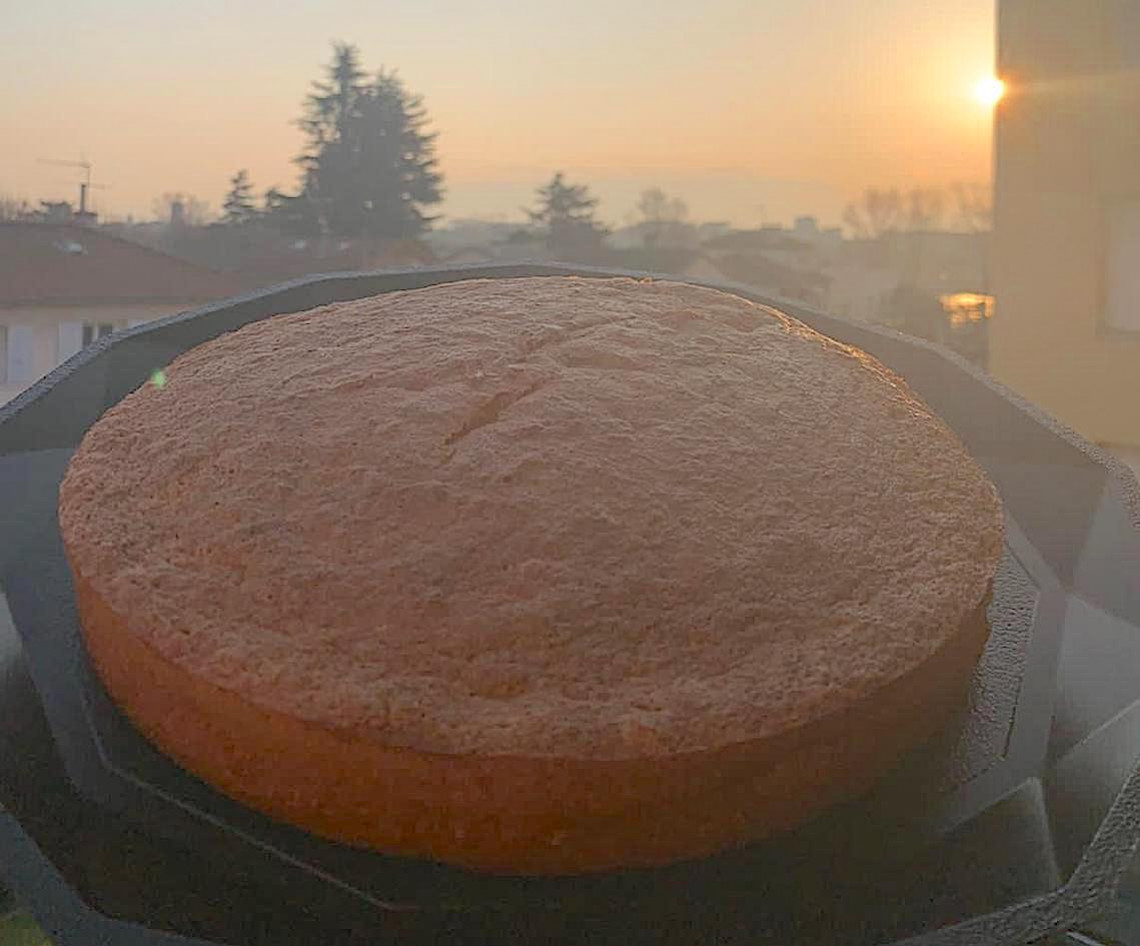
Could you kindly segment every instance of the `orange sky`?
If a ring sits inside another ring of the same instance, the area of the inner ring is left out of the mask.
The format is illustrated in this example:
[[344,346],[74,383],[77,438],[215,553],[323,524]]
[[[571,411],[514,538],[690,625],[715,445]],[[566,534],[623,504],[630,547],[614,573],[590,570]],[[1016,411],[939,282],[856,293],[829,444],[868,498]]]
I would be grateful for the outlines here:
[[446,214],[519,217],[519,207],[555,168],[589,184],[602,199],[600,215],[620,224],[643,187],[659,185],[688,200],[693,216],[751,225],[808,211],[836,223],[844,201],[863,187],[989,179],[990,117],[969,95],[975,80],[993,70],[993,0],[536,0],[528,4],[491,0],[337,0],[295,3],[288,13],[270,0],[206,0],[196,5],[138,0],[110,0],[98,6],[69,0],[5,11],[6,53],[0,60],[0,122],[6,145],[0,172],[0,194],[31,198],[72,196],[77,178],[69,169],[39,164],[36,159],[89,157],[104,188],[93,195],[103,214],[149,216],[153,199],[166,190],[193,193],[218,206],[232,171],[246,166],[258,188],[293,185],[300,134],[292,124],[310,79],[317,77],[334,37],[358,44],[367,67],[394,66],[429,107],[448,190]]

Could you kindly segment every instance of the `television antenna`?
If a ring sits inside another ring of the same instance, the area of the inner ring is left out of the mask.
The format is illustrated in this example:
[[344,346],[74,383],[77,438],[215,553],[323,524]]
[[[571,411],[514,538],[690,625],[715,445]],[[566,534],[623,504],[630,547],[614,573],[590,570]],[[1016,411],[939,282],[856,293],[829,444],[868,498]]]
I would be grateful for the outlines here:
[[83,179],[80,183],[79,214],[87,214],[88,193],[92,189],[108,189],[109,185],[91,182],[92,164],[82,154],[79,161],[50,158],[39,158],[38,163],[50,165],[70,167],[83,171]]

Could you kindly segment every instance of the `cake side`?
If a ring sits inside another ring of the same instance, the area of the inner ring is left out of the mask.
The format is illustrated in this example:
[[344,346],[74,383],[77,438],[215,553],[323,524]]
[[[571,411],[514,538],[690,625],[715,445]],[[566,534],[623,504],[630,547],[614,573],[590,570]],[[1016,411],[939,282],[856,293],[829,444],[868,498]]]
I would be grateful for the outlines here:
[[261,812],[334,841],[496,873],[575,874],[625,867],[655,866],[743,845],[799,824],[834,803],[861,793],[909,748],[935,731],[960,702],[989,631],[980,608],[922,664],[881,688],[856,707],[767,738],[697,752],[619,760],[509,756],[443,755],[390,747],[363,734],[352,734],[262,707],[166,659],[127,627],[78,571],[77,602],[88,651],[112,697],[141,731],[173,759],[229,796]]

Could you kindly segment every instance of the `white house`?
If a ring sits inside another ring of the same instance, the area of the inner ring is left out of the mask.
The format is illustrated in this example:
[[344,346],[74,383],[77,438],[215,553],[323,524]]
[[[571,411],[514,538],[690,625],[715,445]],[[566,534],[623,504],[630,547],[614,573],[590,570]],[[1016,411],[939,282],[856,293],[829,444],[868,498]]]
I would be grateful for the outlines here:
[[232,295],[240,289],[235,279],[89,227],[50,223],[1,223],[0,228],[0,404],[7,401],[89,343],[112,331]]

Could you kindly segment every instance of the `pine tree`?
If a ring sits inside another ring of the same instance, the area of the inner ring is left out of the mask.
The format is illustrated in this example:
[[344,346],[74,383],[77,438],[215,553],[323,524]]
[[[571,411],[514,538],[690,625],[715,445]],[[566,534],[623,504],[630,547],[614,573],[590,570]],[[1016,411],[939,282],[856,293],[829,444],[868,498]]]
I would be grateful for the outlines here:
[[423,209],[440,202],[442,181],[434,151],[435,135],[426,131],[428,120],[421,98],[410,94],[396,74],[382,70],[368,82],[355,46],[336,43],[325,81],[313,84],[300,125],[308,138],[307,147],[297,160],[303,171],[302,195],[315,207],[320,230],[342,236],[374,236],[396,239],[415,238],[429,228],[433,219]]
[[265,191],[262,216],[267,225],[284,234],[301,237],[317,236],[321,233],[316,206],[303,192],[297,195],[289,195],[274,186]]
[[230,189],[227,193],[223,205],[223,223],[231,225],[238,225],[250,222],[257,216],[257,209],[254,203],[253,194],[253,187],[246,169],[241,169],[230,179]]
[[598,202],[584,185],[573,185],[566,182],[563,172],[556,172],[550,182],[537,190],[537,210],[527,210],[530,221],[544,230],[548,248],[557,254],[569,258],[593,254],[600,248],[607,231],[595,218],[594,210]]

